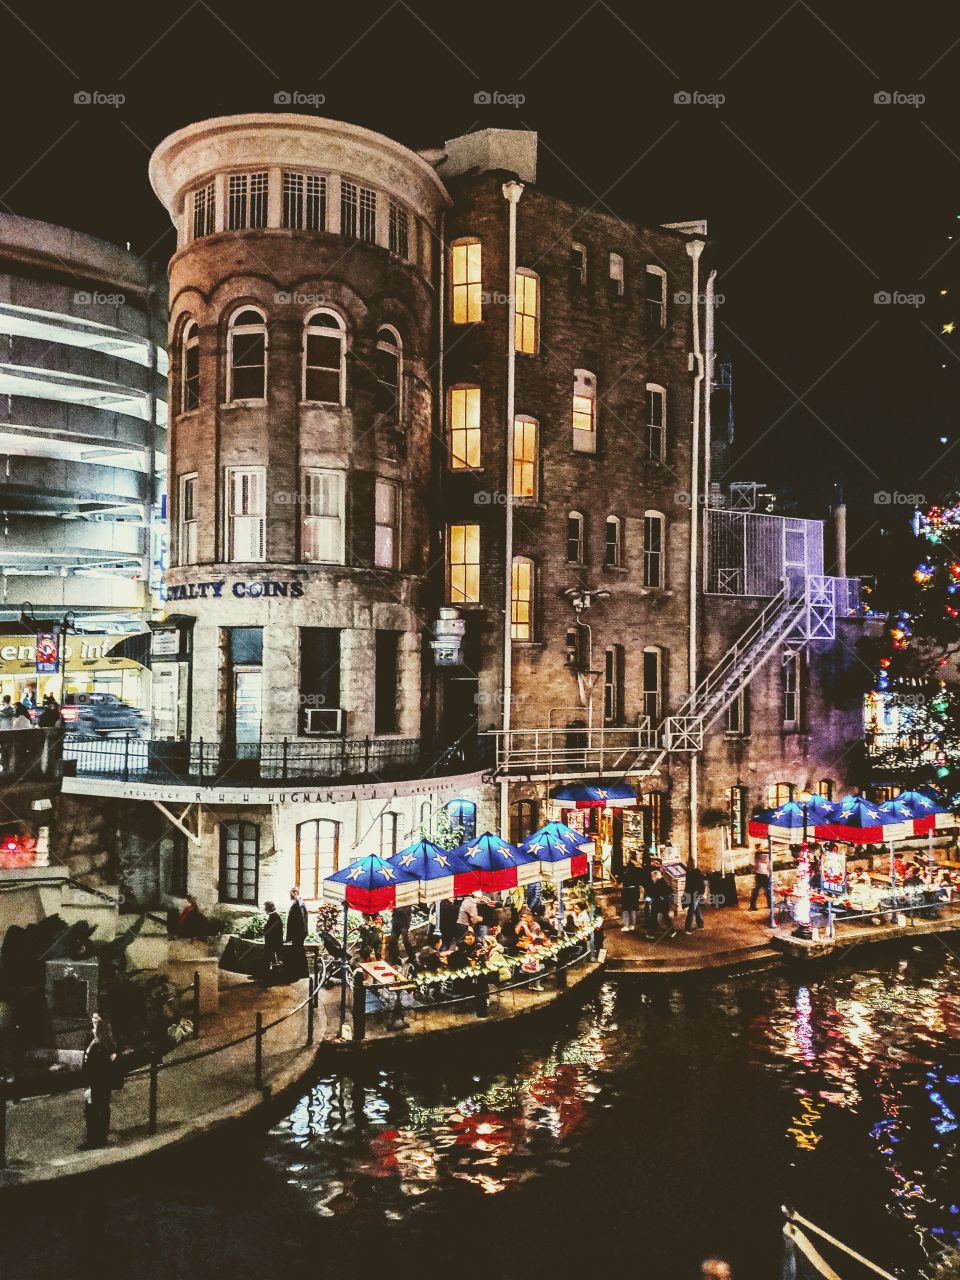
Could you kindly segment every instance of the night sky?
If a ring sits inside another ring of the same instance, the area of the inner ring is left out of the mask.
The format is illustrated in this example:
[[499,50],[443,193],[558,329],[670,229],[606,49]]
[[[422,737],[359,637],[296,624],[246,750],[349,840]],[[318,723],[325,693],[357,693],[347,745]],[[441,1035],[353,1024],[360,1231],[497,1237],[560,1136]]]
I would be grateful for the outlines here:
[[[535,129],[540,135],[540,186],[650,223],[707,217],[719,257],[718,352],[734,361],[739,477],[792,486],[805,511],[820,513],[840,481],[852,508],[852,571],[875,571],[893,543],[880,530],[903,526],[912,493],[933,500],[960,473],[960,131],[956,101],[960,53],[960,9],[942,2],[882,9],[866,3],[683,4],[647,6],[600,0],[582,7],[526,3],[302,3],[29,5],[0,3],[3,58],[0,207],[130,243],[137,253],[164,261],[173,247],[172,231],[146,180],[149,153],[168,132],[212,114],[274,110],[278,91],[325,95],[318,112],[380,130],[415,148],[489,125]],[[476,105],[481,90],[526,97],[519,106]],[[81,91],[126,96],[121,106],[74,104]],[[720,105],[675,103],[676,93],[724,96]],[[877,293],[925,296],[923,303],[873,301]],[[874,502],[877,491],[895,495],[889,504]],[[877,93],[912,100],[876,102]]]

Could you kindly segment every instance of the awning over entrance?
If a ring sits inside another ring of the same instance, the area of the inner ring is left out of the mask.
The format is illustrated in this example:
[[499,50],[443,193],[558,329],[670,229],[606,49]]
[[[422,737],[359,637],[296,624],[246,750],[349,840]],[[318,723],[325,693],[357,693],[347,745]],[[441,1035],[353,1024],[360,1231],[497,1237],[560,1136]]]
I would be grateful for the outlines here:
[[639,803],[637,794],[634,788],[626,784],[597,784],[578,783],[555,788],[551,793],[551,799],[565,805],[579,809],[633,807]]

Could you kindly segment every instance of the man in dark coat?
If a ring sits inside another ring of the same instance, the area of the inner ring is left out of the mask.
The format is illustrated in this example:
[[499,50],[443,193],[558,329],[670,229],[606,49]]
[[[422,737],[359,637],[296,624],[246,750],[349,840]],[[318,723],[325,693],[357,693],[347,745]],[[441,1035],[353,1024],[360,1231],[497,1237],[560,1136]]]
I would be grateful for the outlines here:
[[309,932],[307,910],[300,897],[300,893],[298,887],[293,887],[290,892],[291,902],[287,917],[286,928],[286,942],[291,945],[291,976],[295,979],[307,976],[307,963],[304,945],[307,934]]
[[94,1012],[91,1021],[92,1038],[84,1052],[82,1069],[86,1086],[84,1111],[86,1126],[86,1138],[78,1147],[82,1150],[106,1147],[110,1123],[111,1094],[114,1081],[114,1061],[116,1057],[108,1031],[99,1014]]
[[402,942],[411,965],[416,963],[417,956],[411,941],[409,933],[412,919],[412,908],[408,906],[399,906],[394,908],[391,914],[391,930],[388,945],[388,958],[393,966],[399,966],[401,959],[400,944]]
[[704,925],[700,904],[706,890],[706,880],[704,874],[692,859],[688,863],[686,870],[684,889],[684,901],[687,907],[685,926],[685,932],[692,932],[695,921],[697,929],[702,929]]
[[264,944],[264,981],[269,981],[274,965],[282,968],[283,962],[282,952],[284,931],[283,922],[272,901],[267,901],[265,905],[266,919],[263,936]]

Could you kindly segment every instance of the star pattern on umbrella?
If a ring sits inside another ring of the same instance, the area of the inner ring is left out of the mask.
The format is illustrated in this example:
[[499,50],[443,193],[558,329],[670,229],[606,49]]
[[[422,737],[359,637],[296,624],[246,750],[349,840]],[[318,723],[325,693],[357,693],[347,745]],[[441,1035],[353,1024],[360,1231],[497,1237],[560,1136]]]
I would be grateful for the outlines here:
[[395,871],[393,867],[383,866],[378,869],[379,873],[384,876],[385,879],[392,880],[395,875]]
[[449,858],[439,854],[435,856],[434,860],[441,869],[446,869],[450,862]]
[[363,870],[362,866],[358,863],[351,868],[348,874],[348,878],[354,881],[358,880]]
[[402,867],[407,868],[415,861],[415,854],[407,854],[400,858],[400,863]]
[[546,846],[542,840],[538,840],[537,842],[529,846],[528,851],[529,853],[533,854],[538,852]]

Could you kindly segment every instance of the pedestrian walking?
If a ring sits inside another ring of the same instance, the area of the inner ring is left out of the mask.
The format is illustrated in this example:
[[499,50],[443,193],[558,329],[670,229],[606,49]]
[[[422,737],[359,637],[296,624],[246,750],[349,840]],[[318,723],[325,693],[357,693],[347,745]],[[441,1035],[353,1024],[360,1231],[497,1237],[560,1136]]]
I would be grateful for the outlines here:
[[642,871],[633,853],[630,853],[619,878],[621,887],[621,911],[622,919],[621,932],[634,932],[637,924],[637,915],[640,903],[640,894],[642,882]]
[[402,941],[408,959],[411,964],[416,964],[416,952],[412,944],[409,933],[412,917],[412,908],[408,906],[398,906],[393,909],[391,917],[391,929],[388,944],[388,958],[391,964],[398,966],[401,960],[400,947]]
[[673,931],[674,894],[672,885],[663,875],[659,869],[653,869],[652,874],[651,907],[651,928],[655,932],[662,926],[667,930]]
[[286,941],[291,947],[290,969],[292,978],[297,979],[307,976],[307,965],[305,949],[305,939],[309,931],[307,910],[300,896],[299,888],[295,886],[290,889],[291,904],[287,914],[286,929]]
[[93,1013],[91,1020],[91,1039],[84,1052],[82,1070],[86,1087],[84,1105],[86,1136],[78,1149],[85,1150],[106,1147],[110,1124],[110,1111],[116,1055],[106,1024],[98,1013]]
[[264,905],[266,916],[263,935],[264,947],[264,981],[269,982],[274,967],[283,968],[283,949],[284,926],[280,915],[272,901],[267,901]]
[[704,929],[704,923],[700,905],[706,890],[706,878],[695,862],[691,859],[687,865],[685,878],[684,895],[687,906],[687,911],[685,925],[685,932],[692,932],[695,921],[697,929]]
[[754,882],[751,894],[749,907],[751,911],[756,910],[758,897],[763,896],[765,900],[769,890],[771,870],[769,852],[758,843],[754,848]]

